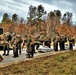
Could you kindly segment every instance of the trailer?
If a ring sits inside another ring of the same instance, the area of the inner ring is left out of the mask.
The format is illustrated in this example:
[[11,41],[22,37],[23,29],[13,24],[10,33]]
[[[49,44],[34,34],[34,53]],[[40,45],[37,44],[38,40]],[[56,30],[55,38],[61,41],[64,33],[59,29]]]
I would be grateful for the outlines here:
[[[4,46],[5,45],[1,44],[2,42],[0,38],[0,51],[1,49],[2,51]],[[3,33],[3,28],[0,28],[0,37]]]

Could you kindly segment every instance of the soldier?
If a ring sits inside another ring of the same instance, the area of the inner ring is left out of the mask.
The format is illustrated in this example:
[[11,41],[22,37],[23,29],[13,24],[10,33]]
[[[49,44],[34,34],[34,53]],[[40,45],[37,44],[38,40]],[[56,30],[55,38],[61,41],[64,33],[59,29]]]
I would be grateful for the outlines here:
[[48,39],[45,39],[45,45],[49,47],[50,49],[51,45],[50,47],[51,39],[52,38],[46,37]]
[[26,38],[27,47],[27,51],[26,49],[27,55],[27,57],[31,58],[30,57],[30,53],[31,47],[30,43],[32,42],[31,35],[28,35],[27,40]]
[[[39,43],[35,43],[36,47],[36,50],[38,50],[40,44]],[[36,37],[35,40],[35,41],[39,42],[40,35]]]
[[30,44],[30,57],[33,58],[35,51],[35,42],[32,41]]
[[73,41],[73,46],[75,46],[75,37],[74,36],[72,37]]
[[18,45],[19,53],[21,56],[21,44],[23,41],[21,37],[21,35],[18,39],[17,37],[18,43],[17,42]]
[[13,47],[13,58],[19,57],[18,56],[18,43],[15,32],[12,36],[11,44]]
[[53,39],[53,44],[55,52],[56,51],[58,51],[58,42],[59,40],[57,36]]
[[7,43],[8,41],[7,50],[8,50],[7,57],[9,54],[9,50],[10,52],[9,46],[11,43],[10,44],[12,37],[10,33],[7,37]]
[[14,54],[13,58],[18,57],[18,45],[16,41],[16,39],[13,45],[13,56]]
[[[8,56],[9,54],[9,46],[11,39],[11,35],[8,35],[8,37],[5,33],[4,35],[4,39],[5,43],[4,47],[4,51],[3,55],[4,55]],[[6,51],[7,49],[7,53],[6,55]]]
[[59,44],[60,50],[63,50],[63,45],[62,42],[63,44],[62,38],[60,35],[59,40]]
[[65,41],[66,37],[65,39],[63,35],[61,35],[59,41],[60,50],[65,50]]
[[70,36],[69,39],[69,49],[72,50],[73,50],[73,46],[74,40],[72,36]]

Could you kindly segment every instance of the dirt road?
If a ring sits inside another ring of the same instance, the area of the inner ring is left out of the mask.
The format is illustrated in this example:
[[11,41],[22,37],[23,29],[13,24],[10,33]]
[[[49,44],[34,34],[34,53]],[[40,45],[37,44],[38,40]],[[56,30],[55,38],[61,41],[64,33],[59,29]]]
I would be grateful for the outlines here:
[[[13,54],[12,55],[13,51],[11,49],[9,56],[3,56],[2,53],[3,55],[3,51],[0,51],[0,55],[1,54],[4,60],[0,62],[0,67],[3,67],[8,66],[12,64],[16,64],[23,61],[31,60],[37,58],[48,56],[54,55],[58,53],[62,53],[70,51],[71,50],[67,50],[55,52],[54,50],[49,52],[43,53],[37,53],[39,52],[35,53],[34,58],[26,58],[26,54],[25,50],[23,51],[22,52],[21,56],[20,54],[18,58],[12,58]],[[76,46],[74,46],[74,51],[76,48]]]

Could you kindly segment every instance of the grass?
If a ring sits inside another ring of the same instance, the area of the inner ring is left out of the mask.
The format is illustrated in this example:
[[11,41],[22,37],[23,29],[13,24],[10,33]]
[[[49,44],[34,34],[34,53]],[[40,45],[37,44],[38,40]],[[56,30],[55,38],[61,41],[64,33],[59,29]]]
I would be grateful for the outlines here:
[[39,58],[28,61],[22,62],[18,64],[14,64],[4,68],[0,68],[0,75],[76,75],[76,51],[72,51],[68,52],[60,54],[53,55]]

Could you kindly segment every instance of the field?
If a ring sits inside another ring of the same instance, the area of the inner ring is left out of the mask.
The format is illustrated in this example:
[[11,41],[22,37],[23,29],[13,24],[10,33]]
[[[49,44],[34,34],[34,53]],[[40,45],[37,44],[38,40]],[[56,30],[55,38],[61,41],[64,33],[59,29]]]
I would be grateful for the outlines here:
[[49,56],[37,58],[32,60],[27,61],[19,63],[20,64],[14,64],[4,68],[0,68],[0,75],[76,75],[76,51],[74,50],[75,51],[70,51],[65,53],[61,53]]

